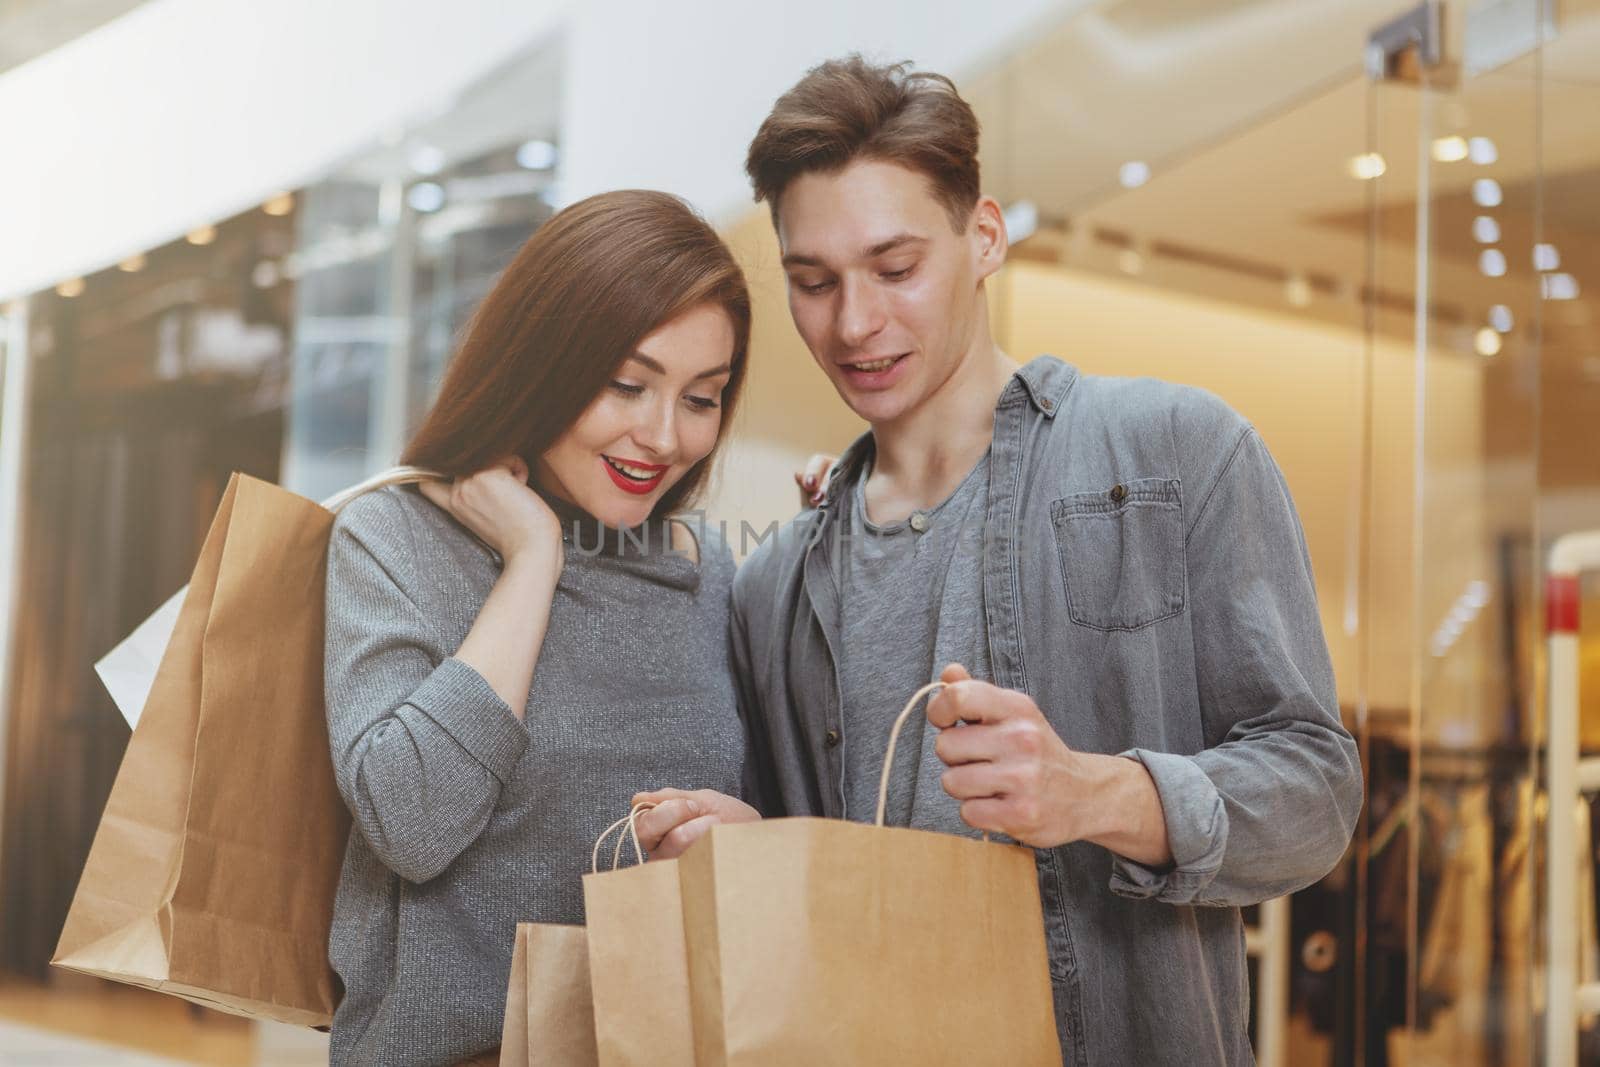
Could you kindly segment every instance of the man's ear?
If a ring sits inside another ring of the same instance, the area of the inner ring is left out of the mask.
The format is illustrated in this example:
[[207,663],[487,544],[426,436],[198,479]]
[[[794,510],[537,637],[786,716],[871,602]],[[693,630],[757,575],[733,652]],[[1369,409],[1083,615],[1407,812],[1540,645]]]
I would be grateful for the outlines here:
[[985,279],[999,270],[1004,264],[1007,256],[1009,245],[1002,209],[994,198],[985,196],[980,198],[974,208],[972,227],[975,239],[976,264],[979,281]]

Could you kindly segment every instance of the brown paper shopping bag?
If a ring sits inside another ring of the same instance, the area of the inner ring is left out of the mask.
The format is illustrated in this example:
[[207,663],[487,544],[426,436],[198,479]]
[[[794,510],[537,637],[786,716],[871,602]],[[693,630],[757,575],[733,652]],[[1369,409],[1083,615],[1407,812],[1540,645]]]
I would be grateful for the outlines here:
[[580,926],[534,923],[518,924],[509,983],[499,1062],[502,1067],[596,1067],[597,1060],[585,930]]
[[[877,827],[804,817],[715,827],[678,860],[697,1058],[700,1067],[877,1063],[1034,1065],[1060,1063],[1034,858],[1031,849],[914,830],[884,827],[881,802]],[[912,697],[891,735],[891,751],[901,723],[931,685]]]
[[[340,990],[326,959],[332,907],[349,821],[332,773],[322,691],[325,556],[334,515],[324,507],[267,483],[235,473],[223,495],[110,795],[53,960],[57,966],[167,992],[237,1014],[317,1027],[329,1024]],[[397,472],[340,495],[343,500],[380,483],[422,480],[415,472]]]
[[[686,955],[676,860],[655,860],[620,870],[614,854],[611,870],[597,873],[601,835],[590,874],[584,877],[589,963],[598,1056],[601,1067],[650,1064],[660,1067],[695,1067],[695,1058]],[[628,837],[633,835],[632,822],[645,807],[641,806],[630,813],[626,827]],[[637,838],[632,838],[640,859]]]

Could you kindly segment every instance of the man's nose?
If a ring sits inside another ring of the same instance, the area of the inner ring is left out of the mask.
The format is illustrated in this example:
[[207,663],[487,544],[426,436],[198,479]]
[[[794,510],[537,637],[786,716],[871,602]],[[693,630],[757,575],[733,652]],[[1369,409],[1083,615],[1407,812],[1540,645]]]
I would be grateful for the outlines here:
[[859,348],[884,328],[886,316],[883,301],[876,287],[865,281],[847,279],[841,283],[841,301],[838,313],[837,328],[840,340],[849,348]]

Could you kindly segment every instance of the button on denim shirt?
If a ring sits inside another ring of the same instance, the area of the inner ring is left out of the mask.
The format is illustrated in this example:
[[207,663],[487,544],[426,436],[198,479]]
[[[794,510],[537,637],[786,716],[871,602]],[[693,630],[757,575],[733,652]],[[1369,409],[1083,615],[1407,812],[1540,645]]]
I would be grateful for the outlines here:
[[[1059,360],[1042,355],[1015,374],[996,403],[983,571],[984,607],[995,684],[1028,693],[1066,744],[1079,751],[1127,755],[1145,765],[1159,792],[1174,861],[1167,869],[1140,865],[1084,841],[1035,851],[1058,1030],[1065,1064],[1250,1064],[1246,956],[1240,907],[1302,889],[1330,872],[1349,843],[1363,795],[1356,745],[1342,725],[1304,535],[1283,477],[1254,429],[1220,400],[1201,390],[1154,381],[1085,376]],[[865,438],[844,453],[822,504],[758,547],[735,578],[731,641],[748,741],[746,796],[767,815],[842,815],[839,603],[828,565],[840,494],[862,463]],[[893,655],[893,634],[885,634],[882,655]]]

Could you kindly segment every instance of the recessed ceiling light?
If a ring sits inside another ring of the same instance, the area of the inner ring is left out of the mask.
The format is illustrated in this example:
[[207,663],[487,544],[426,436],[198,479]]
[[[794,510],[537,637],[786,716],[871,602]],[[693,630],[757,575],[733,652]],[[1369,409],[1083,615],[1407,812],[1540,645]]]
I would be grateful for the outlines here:
[[1475,179],[1472,188],[1472,195],[1475,203],[1483,207],[1493,207],[1502,204],[1503,194],[1499,183],[1493,179]]
[[445,167],[446,159],[444,152],[436,146],[424,143],[413,145],[407,154],[408,164],[415,173],[427,176],[436,174]]
[[1578,298],[1579,288],[1576,278],[1568,273],[1554,273],[1543,275],[1541,279],[1542,291],[1544,298],[1550,300],[1573,300]]
[[1305,277],[1298,274],[1291,274],[1285,283],[1285,298],[1290,305],[1299,308],[1303,308],[1309,305],[1312,299],[1312,289]]
[[537,139],[524,142],[517,150],[516,159],[519,166],[531,170],[547,170],[555,165],[558,155],[557,146],[548,140]]
[[1431,151],[1432,157],[1435,161],[1448,163],[1467,159],[1469,152],[1468,142],[1462,136],[1450,136],[1432,141]]
[[1369,152],[1351,158],[1347,164],[1348,171],[1354,177],[1361,180],[1369,180],[1377,178],[1386,172],[1386,162],[1381,154],[1374,152]]
[[411,187],[407,194],[407,201],[413,209],[421,213],[431,213],[443,206],[445,195],[443,188],[436,182],[423,182]]
[[1003,215],[1008,241],[1012,243],[1020,243],[1038,231],[1039,215],[1037,207],[1031,200],[1020,200],[1004,208]]

